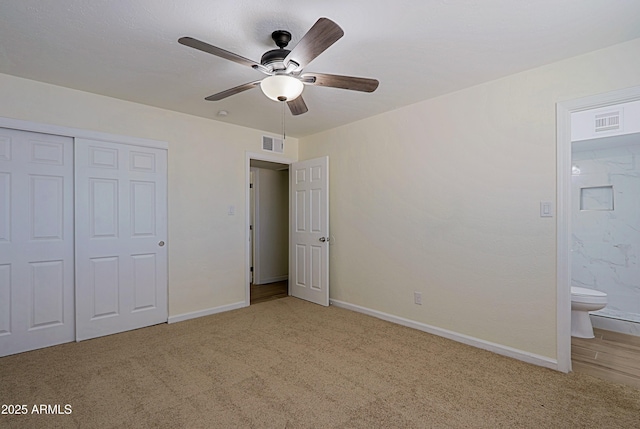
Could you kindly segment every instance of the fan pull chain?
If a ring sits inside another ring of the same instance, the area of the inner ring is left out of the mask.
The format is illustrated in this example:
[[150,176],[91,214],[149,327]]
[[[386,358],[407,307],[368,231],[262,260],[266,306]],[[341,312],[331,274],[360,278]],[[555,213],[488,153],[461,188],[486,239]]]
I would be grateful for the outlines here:
[[286,101],[282,101],[282,129],[283,143],[285,139],[286,138],[285,133],[285,109]]

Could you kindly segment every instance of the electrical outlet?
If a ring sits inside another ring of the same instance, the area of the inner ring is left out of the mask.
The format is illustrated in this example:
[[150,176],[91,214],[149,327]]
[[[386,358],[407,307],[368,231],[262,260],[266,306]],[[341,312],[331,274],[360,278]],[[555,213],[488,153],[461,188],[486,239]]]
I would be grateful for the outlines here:
[[414,291],[414,303],[418,305],[422,305],[422,293],[417,291]]

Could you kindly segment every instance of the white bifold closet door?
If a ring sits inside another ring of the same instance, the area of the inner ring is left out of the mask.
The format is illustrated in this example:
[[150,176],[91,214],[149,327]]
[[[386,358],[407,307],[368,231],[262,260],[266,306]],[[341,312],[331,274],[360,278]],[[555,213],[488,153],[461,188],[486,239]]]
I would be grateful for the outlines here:
[[167,199],[167,150],[77,138],[75,145],[76,290],[76,340],[82,340],[166,322],[168,317],[167,290]]
[[0,128],[0,357],[71,341],[75,339],[74,308],[74,248],[73,225],[73,139],[65,137]]

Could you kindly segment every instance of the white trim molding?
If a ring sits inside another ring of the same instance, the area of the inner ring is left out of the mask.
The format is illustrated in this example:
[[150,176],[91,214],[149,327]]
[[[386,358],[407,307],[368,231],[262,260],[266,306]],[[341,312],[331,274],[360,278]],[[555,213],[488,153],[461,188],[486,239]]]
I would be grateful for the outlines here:
[[570,291],[571,281],[571,148],[571,114],[577,112],[636,101],[640,100],[640,87],[630,88],[557,103],[556,107],[557,125],[557,218],[557,346],[558,371],[571,372],[571,295]]
[[180,322],[196,318],[213,315],[219,313],[225,312],[242,308],[246,307],[245,302],[242,301],[230,304],[198,311],[169,316],[168,320],[168,324]]
[[[289,279],[288,278],[288,274],[285,275],[270,277],[263,278],[260,284],[266,284],[284,281]],[[254,272],[255,274],[255,270],[254,268]]]
[[99,132],[90,130],[80,129],[63,126],[39,123],[9,118],[0,117],[0,127],[26,131],[57,135],[70,137],[112,142],[116,141],[120,143],[138,146],[151,147],[159,149],[168,149],[168,142],[143,138]]
[[558,369],[558,362],[551,358],[535,354],[462,334],[415,321],[375,310],[342,301],[331,299],[330,304],[342,308],[354,311],[394,323],[442,337],[461,343],[536,365],[556,370]]

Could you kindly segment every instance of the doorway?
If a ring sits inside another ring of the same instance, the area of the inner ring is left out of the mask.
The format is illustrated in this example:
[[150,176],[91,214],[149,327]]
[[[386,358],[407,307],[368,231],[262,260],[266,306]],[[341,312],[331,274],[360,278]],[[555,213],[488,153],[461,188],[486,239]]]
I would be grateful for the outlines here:
[[288,252],[289,256],[288,293],[292,296],[325,306],[329,306],[329,246],[330,242],[329,223],[329,156],[297,162],[284,158],[247,153],[245,166],[246,170],[246,243],[245,306],[249,306],[251,298],[251,286],[253,275],[251,268],[253,244],[253,238],[251,218],[251,161],[263,161],[288,165],[289,184],[288,188],[289,202],[288,222],[290,235]]
[[603,108],[640,100],[640,87],[626,89],[565,102],[557,104],[557,241],[557,350],[558,370],[565,372],[571,371],[571,296],[570,292],[571,276],[572,242],[571,238],[572,198],[572,114],[588,110]]
[[289,250],[289,168],[291,160],[259,154],[247,154],[248,179],[247,210],[247,229],[248,233],[247,248],[248,262],[247,273],[246,306],[288,296]]
[[288,228],[289,193],[288,189],[289,175],[289,166],[285,164],[255,160],[251,160],[251,196],[250,200],[252,221],[250,227],[252,242],[252,252],[250,302],[252,304],[288,296],[288,243],[289,239]]

